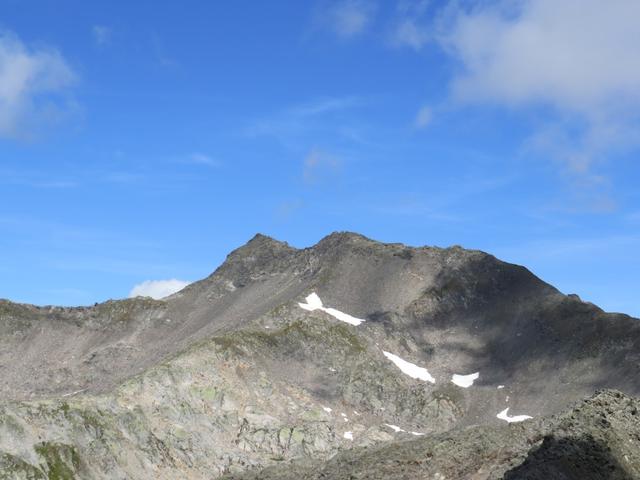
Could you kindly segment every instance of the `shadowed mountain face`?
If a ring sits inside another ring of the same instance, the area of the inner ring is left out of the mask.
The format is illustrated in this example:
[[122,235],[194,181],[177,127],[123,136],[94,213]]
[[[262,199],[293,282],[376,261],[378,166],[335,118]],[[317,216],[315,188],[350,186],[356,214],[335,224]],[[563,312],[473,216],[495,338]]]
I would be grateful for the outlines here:
[[[212,275],[161,301],[142,298],[114,301],[86,308],[37,307],[0,302],[0,455],[15,469],[50,475],[51,468],[64,468],[81,478],[155,478],[211,478],[212,474],[263,466],[298,457],[323,459],[339,451],[475,425],[499,426],[524,415],[536,418],[557,413],[600,388],[614,388],[634,396],[640,391],[640,322],[622,314],[608,314],[574,296],[563,295],[520,266],[504,263],[485,253],[458,248],[410,248],[400,244],[382,244],[352,233],[335,233],[308,249],[296,249],[260,234],[232,253]],[[547,442],[542,452],[561,449],[591,456],[593,452],[577,439],[572,446]]]

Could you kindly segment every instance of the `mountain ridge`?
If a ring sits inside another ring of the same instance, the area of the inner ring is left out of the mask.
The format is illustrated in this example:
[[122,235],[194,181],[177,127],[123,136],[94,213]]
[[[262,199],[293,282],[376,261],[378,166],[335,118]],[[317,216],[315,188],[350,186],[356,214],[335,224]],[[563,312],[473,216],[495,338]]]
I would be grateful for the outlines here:
[[46,474],[57,461],[79,478],[208,478],[206,472],[238,472],[296,458],[324,460],[346,449],[390,442],[411,432],[427,436],[476,425],[499,425],[505,408],[517,417],[527,415],[538,419],[556,414],[599,388],[616,388],[634,396],[640,392],[636,371],[640,358],[640,323],[631,317],[606,313],[595,306],[559,292],[524,267],[505,263],[487,253],[459,248],[417,247],[381,243],[350,232],[337,232],[302,250],[260,234],[230,254],[211,275],[160,301],[143,297],[102,303],[91,307],[34,307],[0,302],[0,449],[14,464]]

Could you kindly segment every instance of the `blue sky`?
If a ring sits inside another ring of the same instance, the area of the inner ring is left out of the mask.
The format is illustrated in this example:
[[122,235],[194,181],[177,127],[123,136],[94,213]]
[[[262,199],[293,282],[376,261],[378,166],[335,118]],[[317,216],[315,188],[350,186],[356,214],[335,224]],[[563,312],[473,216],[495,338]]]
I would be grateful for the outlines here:
[[352,230],[380,240],[411,244],[478,248],[527,267],[568,294],[574,292],[606,309],[640,315],[638,270],[640,266],[640,163],[636,160],[640,147],[640,4],[635,0],[602,3],[598,0],[384,1],[373,0],[238,2],[105,2],[0,0],[0,297],[38,304],[85,304],[125,296],[144,281],[194,281],[211,273],[227,254],[259,231],[303,248],[335,230]]

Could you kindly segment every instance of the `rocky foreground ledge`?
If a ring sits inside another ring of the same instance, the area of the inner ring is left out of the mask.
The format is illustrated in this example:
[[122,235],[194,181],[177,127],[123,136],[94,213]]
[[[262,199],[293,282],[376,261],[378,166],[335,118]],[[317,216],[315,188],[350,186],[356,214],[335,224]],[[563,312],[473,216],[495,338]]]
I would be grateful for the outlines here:
[[228,480],[272,480],[325,479],[345,480],[368,479],[405,480],[432,479],[515,480],[519,479],[538,480],[623,480],[640,478],[640,401],[616,391],[606,390],[598,393],[565,412],[547,419],[532,420],[516,425],[492,426],[478,426],[452,430],[442,434],[344,451],[327,461],[319,462],[292,462],[257,471],[222,477]]

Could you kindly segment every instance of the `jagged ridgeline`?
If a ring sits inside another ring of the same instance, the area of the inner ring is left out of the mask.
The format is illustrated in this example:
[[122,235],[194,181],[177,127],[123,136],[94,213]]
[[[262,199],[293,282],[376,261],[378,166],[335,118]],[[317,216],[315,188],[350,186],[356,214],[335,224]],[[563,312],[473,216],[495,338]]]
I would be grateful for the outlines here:
[[[335,233],[310,248],[298,249],[260,234],[228,256],[225,262],[210,276],[165,299],[137,298],[78,308],[37,307],[0,301],[0,479],[210,479],[225,475],[242,478],[633,478],[640,477],[640,434],[637,395],[640,389],[640,321],[621,314],[609,314],[571,294],[567,297],[526,270],[479,251],[383,244],[352,233]],[[617,389],[603,392],[580,404],[600,389]]]

